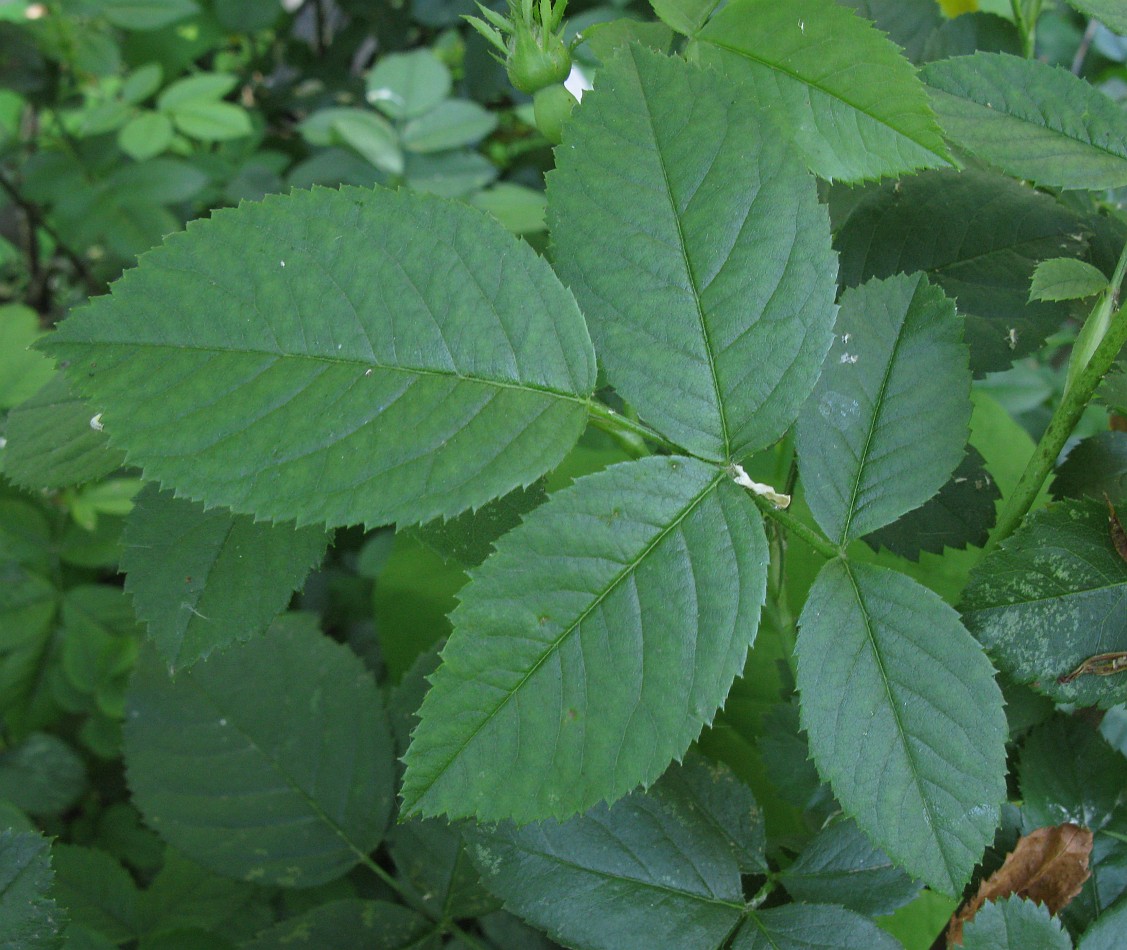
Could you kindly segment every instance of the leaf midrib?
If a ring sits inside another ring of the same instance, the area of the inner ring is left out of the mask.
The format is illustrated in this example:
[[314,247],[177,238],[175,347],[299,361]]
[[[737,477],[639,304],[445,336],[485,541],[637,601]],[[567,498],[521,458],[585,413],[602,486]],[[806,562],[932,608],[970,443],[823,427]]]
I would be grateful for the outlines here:
[[892,692],[891,681],[872,626],[870,612],[848,561],[842,558],[840,562],[848,579],[863,617],[867,638],[880,675],[886,701],[895,721],[899,744],[911,766],[912,781],[926,814],[928,828],[942,855],[949,882],[957,888],[948,867],[946,850],[936,830],[943,826],[937,821],[931,802],[923,790],[917,763],[906,737],[910,734],[905,728],[897,701]]
[[640,94],[645,105],[656,156],[677,235],[678,250],[680,251],[686,275],[689,281],[702,337],[721,429],[720,434],[725,459],[731,455],[731,443],[725,402],[721,388],[711,335],[703,308],[701,291],[689,257],[683,226],[674,198],[672,185],[665,159],[657,140],[657,130],[653,122],[653,111],[650,106],[645,83],[638,83]]
[[471,382],[519,391],[552,396],[587,406],[592,397],[531,383],[496,379],[484,376],[470,376],[460,372],[359,360],[301,353],[288,353],[244,347],[210,346],[178,343],[174,344],[144,341],[125,341],[95,342],[62,340],[63,347],[86,347],[97,350],[109,345],[133,349],[176,350],[210,354],[273,358],[277,361],[302,360],[346,367],[368,369]]
[[604,588],[554,640],[546,647],[538,660],[531,666],[520,680],[474,728],[461,744],[414,794],[414,803],[403,812],[406,817],[417,813],[423,798],[429,793],[458,757],[473,743],[477,736],[508,704],[525,686],[534,675],[605,599],[624,582],[666,537],[681,524],[724,478],[724,472],[717,472],[715,476],[659,531],[634,559],[628,562],[607,584]]

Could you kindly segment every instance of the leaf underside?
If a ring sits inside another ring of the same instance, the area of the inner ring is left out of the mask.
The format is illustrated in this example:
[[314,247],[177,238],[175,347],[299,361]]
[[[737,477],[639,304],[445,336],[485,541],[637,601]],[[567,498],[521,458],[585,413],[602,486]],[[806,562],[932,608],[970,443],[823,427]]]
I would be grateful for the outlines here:
[[992,654],[1000,668],[1020,683],[1027,683],[1060,703],[1107,707],[1127,700],[1127,673],[1108,675],[1085,674],[1060,682],[1092,657],[1127,651],[1127,565],[1117,552],[1110,536],[1106,504],[1089,501],[1065,501],[1033,514],[1018,531],[982,560],[972,573],[960,607],[968,628]]
[[[473,573],[451,618],[455,629],[419,714],[420,722],[407,755],[403,794],[406,813],[527,822],[546,817],[564,818],[656,780],[674,757],[680,757],[722,703],[754,639],[765,592],[767,551],[763,525],[753,505],[728,477],[700,461],[674,457],[653,457],[614,466],[556,494],[497,543],[497,553]],[[505,762],[505,782],[495,781],[498,762]]]
[[956,613],[936,595],[902,574],[869,565],[830,561],[818,575],[801,616],[797,649],[802,718],[814,759],[847,814],[851,814],[866,834],[909,872],[942,893],[957,894],[993,836],[1005,790],[1005,742],[1007,733],[1001,694],[986,656],[961,625]]
[[947,480],[963,456],[971,413],[969,361],[953,303],[921,274],[870,282],[844,293],[833,345],[818,383],[800,416],[796,442],[808,504],[818,522],[834,542],[841,544],[882,527],[931,498]]
[[560,460],[581,433],[595,379],[594,353],[575,302],[545,261],[483,214],[453,203],[405,192],[346,188],[295,193],[216,212],[150,253],[105,296],[65,321],[44,346],[69,364],[69,377],[92,400],[113,440],[148,476],[192,498],[265,518],[332,524],[414,522],[458,514],[537,478]]
[[1067,304],[1027,301],[1035,265],[1046,258],[1080,255],[1086,244],[1080,219],[1052,199],[1003,176],[976,171],[923,173],[874,190],[859,202],[837,234],[836,243],[840,253],[840,276],[843,287],[852,287],[871,278],[921,271],[957,302],[959,312],[965,316],[965,337],[971,352],[971,366],[976,375],[1007,368],[1012,361],[1034,351],[1069,315]]
[[707,459],[728,460],[771,444],[786,431],[813,386],[829,341],[834,317],[835,267],[826,212],[817,203],[813,180],[759,111],[747,105],[743,89],[717,73],[632,45],[599,70],[595,86],[568,125],[555,170],[548,177],[549,220],[559,271],[581,302],[610,381],[644,418],[687,450]]
[[956,57],[928,65],[921,74],[929,86],[932,104],[949,139],[969,152],[1014,177],[1033,181],[1043,186],[1071,189],[1108,189],[1127,185],[1127,123],[1122,108],[1087,82],[1062,68],[1023,57],[980,51],[972,56]]
[[870,24],[833,0],[733,0],[699,32],[700,57],[750,84],[753,101],[772,114],[780,131],[791,137],[814,173],[827,180],[857,181],[950,164],[943,139],[922,83],[897,46]]

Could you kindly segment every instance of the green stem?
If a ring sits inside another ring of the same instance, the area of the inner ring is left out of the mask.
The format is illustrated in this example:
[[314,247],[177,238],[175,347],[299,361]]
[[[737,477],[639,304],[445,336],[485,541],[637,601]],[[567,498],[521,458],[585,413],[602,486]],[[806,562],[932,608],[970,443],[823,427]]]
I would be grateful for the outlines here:
[[628,449],[636,454],[645,454],[641,440],[647,441],[674,454],[685,454],[681,447],[644,424],[621,414],[599,402],[592,399],[588,403],[589,418],[592,424],[622,441]]
[[841,550],[819,532],[807,525],[784,509],[779,508],[765,497],[749,492],[750,496],[765,516],[777,522],[791,534],[799,538],[821,555],[829,559],[837,558],[842,554]]
[[[1032,506],[1067,441],[1099,384],[1127,342],[1127,308],[1120,308],[1113,316],[1109,329],[1085,367],[1066,391],[1014,490],[1006,501],[986,548],[991,550],[1014,531]],[[1125,247],[1109,292],[1117,297],[1127,264],[1127,247]]]
[[1031,24],[1026,17],[1021,0],[1011,0],[1011,8],[1015,25],[1021,38],[1023,57],[1033,58],[1035,50],[1035,28],[1036,18]]

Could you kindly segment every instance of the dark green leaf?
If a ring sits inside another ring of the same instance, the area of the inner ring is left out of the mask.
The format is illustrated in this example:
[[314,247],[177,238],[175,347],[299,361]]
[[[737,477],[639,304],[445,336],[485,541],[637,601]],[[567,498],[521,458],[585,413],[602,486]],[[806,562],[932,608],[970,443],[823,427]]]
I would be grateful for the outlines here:
[[199,12],[199,7],[194,0],[97,0],[93,5],[114,25],[129,30],[145,31],[158,29],[179,21]]
[[277,924],[243,945],[243,950],[355,950],[427,950],[438,945],[427,938],[436,932],[436,925],[416,912],[404,906],[381,901],[350,899],[329,902]]
[[466,832],[471,854],[490,890],[499,895],[509,909],[566,945],[609,950],[644,950],[667,945],[671,934],[685,947],[718,947],[740,919],[743,909],[739,867],[726,835],[684,795],[667,793],[664,779],[646,793],[636,792],[610,807],[600,805],[562,824],[553,821],[517,828],[507,823],[496,827],[480,826]]
[[75,805],[86,787],[86,771],[81,757],[65,742],[56,736],[44,733],[35,733],[0,753],[0,799],[5,799],[29,814],[39,816],[59,815]]
[[971,412],[968,358],[954,304],[920,274],[870,282],[843,294],[834,340],[816,389],[800,415],[796,442],[807,501],[818,523],[839,545],[884,526],[927,501],[943,486],[963,457]]
[[1053,258],[1041,262],[1034,271],[1030,295],[1030,300],[1055,301],[1081,299],[1106,291],[1109,280],[1099,269],[1088,263],[1071,258]]
[[447,920],[480,916],[498,908],[499,902],[481,884],[480,878],[463,845],[461,827],[449,824],[441,819],[412,819],[395,826],[389,835],[390,848],[399,878],[413,893],[422,906],[439,919]]
[[1052,486],[1053,495],[1057,498],[1089,498],[1100,501],[1106,497],[1116,506],[1127,504],[1127,432],[1106,431],[1082,440],[1071,450],[1063,463],[1058,467]]
[[949,164],[946,148],[922,84],[895,45],[867,22],[833,0],[732,0],[699,34],[701,57],[749,83],[752,101],[773,113],[780,131],[791,136],[811,169],[824,179],[861,180]]
[[1109,534],[1106,504],[1087,501],[1065,501],[1033,514],[1022,527],[975,567],[960,607],[969,630],[985,645],[1002,669],[1019,683],[1027,683],[1061,703],[1108,706],[1127,700],[1127,672],[1109,675],[1086,673],[1070,678],[1090,658],[1127,649],[1127,563],[1117,554]]
[[51,894],[53,877],[49,842],[38,833],[0,830],[0,946],[14,950],[54,950],[61,945],[60,931],[67,919]]
[[473,567],[481,563],[492,553],[496,541],[507,532],[516,527],[527,514],[544,502],[547,497],[542,480],[526,488],[519,488],[475,511],[468,511],[448,521],[434,521],[408,530],[446,560],[467,567]]
[[1028,736],[1022,749],[1018,772],[1021,791],[1023,820],[1028,829],[1057,825],[1069,822],[1097,831],[1107,823],[1118,806],[1127,785],[1127,759],[1108,744],[1094,725],[1079,718],[1058,716],[1035,728]]
[[1015,178],[1026,178],[1045,186],[1082,189],[1107,189],[1127,185],[1127,118],[1118,104],[1067,70],[1031,59],[1005,54],[979,52],[971,56],[950,59],[928,65],[921,73],[930,88],[931,102],[950,141]]
[[328,536],[318,526],[295,529],[291,525],[262,522],[217,507],[205,511],[201,504],[179,499],[151,484],[138,497],[123,535],[122,569],[128,573],[126,588],[133,596],[138,618],[148,623],[148,632],[162,656],[174,669],[190,665],[218,648],[259,636],[288,604],[291,595],[324,554]]
[[[420,723],[405,759],[408,767],[402,793],[407,812],[523,821],[571,815],[656,780],[673,758],[681,756],[724,699],[753,641],[765,592],[767,549],[761,520],[753,505],[727,475],[699,461],[675,457],[653,457],[618,465],[584,478],[553,496],[497,544],[497,553],[474,572],[452,617],[454,632],[420,713]],[[505,782],[495,781],[499,762],[505,762]]]
[[1050,198],[1004,177],[980,172],[927,172],[869,192],[857,205],[838,234],[836,244],[840,252],[842,285],[851,287],[872,278],[922,271],[956,301],[966,320],[965,336],[971,350],[971,366],[976,375],[1006,368],[1014,359],[1032,352],[1069,315],[1065,304],[1028,302],[1029,287],[1036,264],[1047,257],[1076,256],[1084,249],[1080,219]]
[[942,21],[941,25],[928,37],[918,62],[929,62],[962,55],[970,55],[979,50],[1020,55],[1022,50],[1021,38],[1013,22],[993,13],[970,12]]
[[940,553],[946,547],[962,549],[970,545],[984,545],[995,519],[995,506],[1001,492],[987,470],[982,455],[972,446],[949,480],[932,499],[883,528],[865,536],[865,540],[875,551],[882,546],[902,557],[917,560],[921,552]]
[[810,904],[792,904],[787,906],[749,913],[749,919],[741,929],[732,945],[732,950],[855,950],[862,947],[872,950],[895,950],[901,945],[892,936],[879,929],[871,920],[838,906]]
[[140,897],[139,918],[142,931],[149,935],[189,928],[218,929],[234,915],[242,911],[257,891],[254,887],[217,876],[185,858],[173,849],[166,847],[163,866]]
[[1070,950],[1072,941],[1057,919],[1050,915],[1048,908],[1017,897],[1008,897],[995,902],[987,902],[963,929],[963,950]]
[[87,401],[78,397],[60,372],[28,401],[10,411],[6,435],[8,442],[0,456],[5,476],[24,488],[64,488],[100,478],[122,467],[125,457],[121,452],[106,445],[106,434],[89,424],[95,415]]
[[594,357],[579,310],[546,263],[487,217],[465,207],[403,192],[344,189],[270,197],[193,223],[115,285],[115,291],[63,322],[48,347],[70,363],[71,378],[92,394],[111,434],[150,475],[187,496],[264,517],[333,524],[423,521],[456,514],[534,480],[561,459],[586,423],[586,399],[594,386]]
[[837,0],[844,5],[853,8],[861,16],[871,21],[895,43],[903,49],[908,59],[917,64],[921,59],[927,40],[945,21],[935,0]]
[[144,653],[129,694],[124,750],[134,799],[149,824],[186,855],[219,874],[264,883],[311,887],[346,872],[382,839],[392,805],[393,755],[391,741],[379,694],[361,663],[348,649],[324,638],[300,615],[286,615],[262,638],[219,652],[172,679],[152,651]]
[[748,109],[745,91],[717,74],[636,46],[626,48],[599,71],[595,87],[571,121],[548,186],[549,222],[561,275],[580,299],[611,382],[656,428],[695,454],[714,459],[736,458],[776,441],[788,428],[812,388],[829,342],[834,315],[833,263],[826,214],[816,201],[813,181],[757,111]]
[[910,873],[943,893],[958,894],[993,835],[1004,794],[1006,723],[993,669],[954,612],[935,594],[901,574],[870,565],[831,561],[819,573],[801,616],[797,649],[801,710],[813,757],[847,813],[853,815],[864,832]]
[[1123,415],[1127,415],[1127,363],[1121,361],[1114,364],[1112,369],[1105,378],[1098,391],[1098,396],[1104,404]]
[[858,913],[870,916],[888,914],[910,901],[919,892],[921,885],[914,881],[879,848],[873,845],[851,820],[843,819],[826,826],[805,847],[792,864],[781,872],[779,880],[795,900],[816,904],[838,904]]
[[120,945],[140,936],[138,910],[139,891],[129,873],[113,858],[102,850],[57,843],[53,850],[56,878],[54,894],[67,911],[72,922],[94,931]]
[[1098,917],[1095,923],[1084,932],[1079,944],[1079,950],[1119,950],[1124,935],[1127,931],[1127,898],[1119,900],[1109,909]]

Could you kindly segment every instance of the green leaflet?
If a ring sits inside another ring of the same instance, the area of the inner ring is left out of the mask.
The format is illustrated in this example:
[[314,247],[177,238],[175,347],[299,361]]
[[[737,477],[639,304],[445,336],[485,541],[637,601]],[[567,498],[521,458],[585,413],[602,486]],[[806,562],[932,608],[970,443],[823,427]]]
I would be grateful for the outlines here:
[[343,899],[318,905],[305,913],[294,916],[271,927],[243,945],[244,950],[276,950],[281,947],[306,947],[318,950],[354,950],[361,947],[365,950],[410,950],[432,946],[430,939],[437,939],[438,925],[405,906],[377,900]]
[[[1052,493],[1055,498],[1089,498],[1099,501],[1110,501],[1113,506],[1127,505],[1127,432],[1103,431],[1082,440],[1070,450],[1067,457],[1057,469],[1052,484]],[[1126,510],[1121,515],[1127,516]]]
[[903,50],[908,59],[914,63],[920,62],[929,38],[945,21],[935,0],[838,0],[844,5],[852,8],[861,16],[870,21],[891,40]]
[[0,945],[18,950],[53,950],[61,945],[59,933],[67,920],[52,895],[53,873],[51,867],[50,843],[38,832],[18,832],[5,829],[0,831]]
[[899,49],[874,27],[834,0],[733,0],[699,32],[700,57],[751,83],[753,100],[772,115],[781,131],[791,136],[813,172],[824,179],[854,181],[949,165],[947,152],[924,87]]
[[1127,898],[1122,898],[1099,916],[1096,921],[1084,933],[1079,944],[1080,950],[1118,950],[1122,942],[1123,935],[1127,930]]
[[70,378],[90,396],[112,438],[147,475],[187,496],[261,517],[333,524],[411,522],[456,514],[533,480],[560,460],[582,431],[595,376],[594,354],[576,303],[543,260],[485,216],[460,205],[404,192],[348,188],[275,196],[192,223],[114,285],[114,291],[67,320],[44,346],[70,364]]
[[1069,4],[1081,12],[1098,19],[1112,31],[1121,34],[1127,35],[1127,12],[1119,0],[1068,0]]
[[331,880],[351,868],[381,841],[392,808],[394,760],[389,729],[378,690],[354,653],[324,637],[301,615],[285,615],[262,638],[228,648],[172,678],[152,650],[143,654],[129,693],[125,727],[125,759],[134,799],[150,826],[181,851],[215,873],[259,883],[306,887]]
[[920,890],[921,885],[913,880],[880,849],[872,844],[852,820],[842,819],[826,825],[802,850],[793,863],[779,873],[779,880],[794,899],[808,903],[838,904],[858,913],[870,916],[888,914],[912,900]]
[[32,309],[21,304],[0,304],[0,409],[8,409],[19,404],[33,395],[53,377],[54,373],[52,362],[28,347],[42,334],[38,314]]
[[87,788],[86,766],[78,753],[63,740],[49,733],[33,733],[21,742],[13,744],[0,753],[0,798],[30,815],[58,817],[76,805]]
[[1127,185],[1127,118],[1119,106],[1093,86],[1064,69],[1022,57],[996,53],[980,52],[926,65],[921,75],[930,88],[931,101],[948,138],[960,147],[1014,177],[1027,179],[1044,186],[1075,189],[1108,189]]
[[826,564],[817,577],[799,621],[797,681],[802,700],[801,711],[813,758],[843,807],[870,838],[913,875],[942,893],[958,894],[993,835],[1004,795],[1006,723],[993,669],[951,608],[915,581],[887,569],[835,560]]
[[1123,790],[1127,785],[1127,759],[1109,744],[1094,725],[1081,719],[1057,715],[1032,730],[1023,744],[1017,770],[1021,792],[1023,824],[1029,829],[1071,822],[1096,832],[1105,827],[1120,809]]
[[[497,552],[473,573],[452,616],[454,631],[420,712],[402,790],[405,813],[526,822],[546,817],[566,817],[656,780],[673,758],[681,756],[725,697],[753,642],[765,593],[767,550],[762,523],[752,503],[727,475],[699,461],[675,457],[652,457],[613,466],[557,493],[497,543]],[[504,762],[505,782],[496,782],[498,762]]]
[[1047,907],[1014,896],[987,902],[963,928],[963,950],[1058,950],[1072,950],[1072,941],[1058,919],[1051,916]]
[[[686,792],[684,781],[677,781],[678,773],[716,767],[695,757],[682,766],[676,766],[648,792],[637,791],[609,807],[601,804],[563,823],[549,820],[519,829],[507,823],[493,827],[478,825],[467,831],[468,848],[488,887],[503,899],[506,907],[566,945],[598,950],[647,950],[668,945],[673,933],[680,947],[720,947],[741,918],[744,907],[739,865],[728,834],[731,826]],[[763,827],[751,824],[743,829],[761,836]],[[752,846],[752,840],[743,837],[742,847]]]
[[1019,683],[1028,683],[1058,702],[1107,707],[1127,700],[1127,674],[1100,675],[1089,673],[1068,678],[1094,656],[1127,650],[1127,565],[1115,550],[1109,533],[1106,504],[1089,501],[1065,501],[1034,513],[1023,526],[976,566],[960,606],[968,629],[987,647],[999,667]]
[[772,443],[786,431],[812,388],[829,342],[834,315],[834,266],[827,213],[817,204],[814,182],[757,110],[747,108],[746,90],[713,72],[635,46],[626,48],[599,71],[595,86],[566,128],[565,144],[557,151],[557,169],[548,176],[549,221],[560,273],[582,304],[610,380],[652,425],[694,454],[711,459],[733,459]]
[[132,594],[138,617],[148,623],[148,632],[165,661],[175,668],[187,666],[219,647],[259,636],[288,604],[291,594],[323,556],[329,537],[316,526],[294,529],[292,525],[259,522],[217,507],[206,511],[199,503],[178,499],[150,484],[138,497],[123,534],[121,567],[127,574],[126,589]]
[[1033,274],[1030,292],[1030,300],[1054,301],[1081,299],[1103,292],[1108,289],[1108,279],[1100,270],[1089,263],[1072,258],[1051,258],[1038,264]]
[[1052,199],[1003,176],[974,171],[922,173],[874,190],[861,199],[837,234],[843,287],[853,286],[871,278],[922,271],[956,301],[960,312],[966,317],[965,336],[971,351],[971,366],[976,375],[1006,368],[1013,360],[1036,350],[1045,337],[1062,323],[1070,311],[1064,303],[1028,303],[1029,286],[1036,265],[1043,259],[1082,253],[1086,237],[1079,218]]
[[118,861],[103,850],[59,843],[53,849],[56,879],[54,893],[67,910],[72,922],[92,931],[115,943],[126,943],[141,936],[139,912],[140,893],[130,874]]
[[856,913],[838,906],[800,903],[749,913],[749,918],[732,943],[732,950],[855,950],[862,947],[872,950],[898,950],[901,945],[894,937],[878,928],[874,922]]
[[868,282],[843,294],[834,342],[813,394],[799,417],[796,442],[808,504],[816,520],[839,546],[885,525],[927,501],[942,487],[963,457],[971,412],[968,358],[954,304],[921,274]]
[[651,0],[651,5],[656,15],[671,28],[682,34],[693,36],[707,20],[720,4],[720,0]]
[[90,425],[94,414],[86,401],[74,395],[70,385],[62,374],[56,374],[41,390],[9,413],[5,435],[8,441],[0,457],[4,475],[17,485],[34,490],[67,487],[100,478],[121,467],[124,457],[120,451],[108,448],[106,434]]

